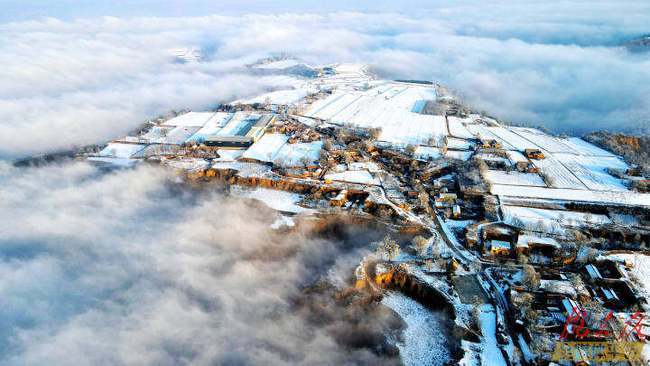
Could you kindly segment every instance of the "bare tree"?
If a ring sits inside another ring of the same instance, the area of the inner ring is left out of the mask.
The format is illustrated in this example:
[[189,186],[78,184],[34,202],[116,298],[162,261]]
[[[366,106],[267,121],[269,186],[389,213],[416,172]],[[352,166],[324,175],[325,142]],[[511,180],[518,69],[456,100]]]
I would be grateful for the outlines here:
[[398,243],[388,235],[386,235],[377,248],[377,253],[379,256],[388,260],[394,260],[398,256],[400,252],[400,248]]

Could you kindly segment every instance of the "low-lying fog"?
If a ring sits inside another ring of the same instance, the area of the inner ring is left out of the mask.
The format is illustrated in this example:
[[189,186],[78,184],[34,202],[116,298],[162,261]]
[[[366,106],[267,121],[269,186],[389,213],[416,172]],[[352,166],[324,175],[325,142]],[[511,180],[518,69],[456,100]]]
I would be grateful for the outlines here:
[[360,259],[369,252],[368,241],[382,234],[338,227],[338,234],[312,236],[307,229],[279,236],[268,229],[277,214],[247,201],[224,197],[213,189],[191,190],[163,168],[143,165],[134,169],[103,172],[84,162],[65,162],[37,168],[18,168],[0,162],[0,363],[17,365],[152,364],[160,365],[181,364],[209,365],[220,364],[398,364],[394,349],[384,343],[384,334],[399,327],[401,322],[386,308],[379,306],[351,307],[333,296],[338,291],[320,280],[326,278],[348,281]]

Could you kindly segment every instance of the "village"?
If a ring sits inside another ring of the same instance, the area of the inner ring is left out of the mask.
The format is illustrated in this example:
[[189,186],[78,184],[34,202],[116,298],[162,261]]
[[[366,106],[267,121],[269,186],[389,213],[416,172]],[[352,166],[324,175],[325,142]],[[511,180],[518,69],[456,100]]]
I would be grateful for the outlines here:
[[[644,343],[650,324],[640,316],[650,309],[650,268],[646,253],[650,238],[650,198],[648,173],[606,150],[577,137],[554,136],[537,128],[508,126],[494,118],[471,110],[445,87],[428,81],[377,79],[364,65],[346,64],[311,66],[293,58],[271,58],[249,66],[257,72],[286,75],[294,81],[291,89],[271,91],[251,99],[233,101],[208,111],[180,111],[149,121],[140,129],[82,157],[97,164],[127,167],[143,163],[162,164],[194,182],[218,181],[229,193],[262,201],[284,216],[278,226],[289,230],[296,218],[306,215],[344,214],[380,221],[413,238],[409,244],[388,239],[378,245],[376,257],[364,259],[357,272],[358,286],[378,291],[389,286],[408,286],[414,298],[434,290],[453,310],[463,365],[591,365],[588,347],[577,346],[557,358],[559,341],[586,342],[609,340],[616,335],[620,344]],[[612,358],[611,364],[634,364],[639,358],[650,359],[650,354],[631,346],[597,351]]]

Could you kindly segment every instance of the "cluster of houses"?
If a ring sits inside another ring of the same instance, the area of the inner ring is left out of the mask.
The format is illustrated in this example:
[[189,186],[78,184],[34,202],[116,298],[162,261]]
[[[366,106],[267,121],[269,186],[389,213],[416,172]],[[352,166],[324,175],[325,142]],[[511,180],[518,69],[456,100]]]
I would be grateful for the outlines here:
[[[636,330],[629,327],[630,319],[636,312],[643,311],[646,301],[637,291],[628,278],[626,265],[612,260],[603,259],[583,265],[566,267],[561,270],[538,267],[530,268],[538,276],[536,281],[523,280],[520,272],[510,276],[504,276],[500,279],[504,285],[508,304],[507,317],[518,337],[519,343],[530,352],[530,364],[552,364],[552,358],[558,341],[575,342],[585,342],[614,341],[615,337],[619,337],[618,341],[637,342],[644,341],[645,324]],[[588,362],[587,357],[577,357],[572,364]],[[630,356],[621,354],[623,360]]]

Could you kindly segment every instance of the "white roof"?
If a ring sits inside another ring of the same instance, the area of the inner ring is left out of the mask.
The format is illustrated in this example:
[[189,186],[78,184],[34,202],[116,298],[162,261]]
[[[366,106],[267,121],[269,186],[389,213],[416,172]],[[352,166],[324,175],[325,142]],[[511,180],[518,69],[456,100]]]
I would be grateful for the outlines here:
[[326,174],[324,177],[325,179],[329,179],[333,181],[341,181],[346,182],[372,185],[378,185],[381,183],[371,175],[368,171],[364,170],[356,170],[354,171],[346,171],[339,173]]
[[309,162],[313,162],[319,159],[321,150],[323,145],[322,141],[315,141],[308,143],[284,144],[278,152],[274,159],[274,163],[280,166],[289,167],[294,167],[303,166],[303,160],[308,160]]
[[546,237],[541,237],[532,235],[528,235],[519,235],[517,242],[517,247],[527,247],[531,244],[545,245],[552,246],[558,248],[561,246],[554,238]]
[[571,296],[576,296],[577,294],[575,289],[571,282],[566,280],[546,280],[542,279],[540,282],[540,288],[545,290],[549,292]]
[[243,154],[242,158],[252,159],[265,162],[272,162],[275,160],[276,156],[280,150],[288,140],[288,136],[281,134],[265,134],[256,142]]

